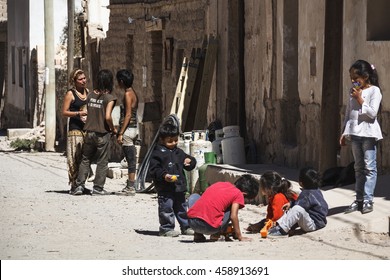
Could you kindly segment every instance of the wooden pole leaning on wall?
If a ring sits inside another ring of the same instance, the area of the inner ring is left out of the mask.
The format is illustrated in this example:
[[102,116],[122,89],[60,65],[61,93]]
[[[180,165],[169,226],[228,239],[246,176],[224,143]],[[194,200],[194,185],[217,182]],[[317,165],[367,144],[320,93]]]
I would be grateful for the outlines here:
[[218,44],[218,40],[213,36],[209,34],[208,40],[207,47],[205,55],[203,69],[200,84],[198,99],[194,121],[193,129],[205,129],[207,126],[207,109],[210,96],[210,92],[213,78],[216,61],[217,56]]

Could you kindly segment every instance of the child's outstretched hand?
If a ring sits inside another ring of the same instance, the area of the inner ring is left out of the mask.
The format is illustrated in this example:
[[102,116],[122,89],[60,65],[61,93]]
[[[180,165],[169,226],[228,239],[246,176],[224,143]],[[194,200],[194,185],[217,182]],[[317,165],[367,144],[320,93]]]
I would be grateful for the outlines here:
[[165,177],[165,181],[169,182],[173,182],[177,181],[177,180],[179,176],[180,175],[176,175],[166,174]]
[[184,166],[189,166],[191,162],[191,159],[189,158],[185,158],[184,162]]

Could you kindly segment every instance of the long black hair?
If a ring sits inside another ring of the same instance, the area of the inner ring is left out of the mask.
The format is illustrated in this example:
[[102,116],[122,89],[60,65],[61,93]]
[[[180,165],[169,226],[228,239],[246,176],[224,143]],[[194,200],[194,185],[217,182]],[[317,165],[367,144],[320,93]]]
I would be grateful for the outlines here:
[[379,81],[378,74],[375,68],[375,66],[364,60],[356,60],[352,65],[349,70],[349,71],[354,73],[358,75],[359,76],[366,78],[367,77],[370,84],[379,87]]

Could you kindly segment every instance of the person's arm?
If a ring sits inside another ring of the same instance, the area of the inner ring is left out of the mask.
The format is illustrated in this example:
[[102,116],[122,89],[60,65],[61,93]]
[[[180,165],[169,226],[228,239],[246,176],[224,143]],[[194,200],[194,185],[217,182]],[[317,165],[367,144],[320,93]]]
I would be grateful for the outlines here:
[[65,117],[76,117],[78,116],[78,112],[71,112],[70,110],[70,106],[74,99],[74,97],[72,91],[71,92],[70,90],[66,92],[63,103],[62,110],[62,115]]
[[119,132],[118,133],[118,142],[120,145],[123,141],[122,142],[122,137],[130,121],[132,112],[132,105],[134,101],[134,96],[131,91],[126,91],[125,94],[124,103],[125,101],[125,114],[122,126],[121,127]]
[[235,234],[235,235],[239,241],[248,241],[252,239],[245,237],[242,236],[239,224],[238,213],[240,206],[238,203],[233,203],[231,207],[231,212],[230,217]]
[[362,102],[362,114],[365,114],[372,119],[375,119],[377,116],[382,98],[382,94],[381,94],[379,89],[375,89],[375,91],[372,95],[370,99],[370,100]]
[[105,120],[109,127],[111,132],[112,133],[116,134],[117,132],[116,128],[115,128],[113,123],[112,114],[113,108],[115,104],[115,100],[111,100],[107,105],[106,110]]

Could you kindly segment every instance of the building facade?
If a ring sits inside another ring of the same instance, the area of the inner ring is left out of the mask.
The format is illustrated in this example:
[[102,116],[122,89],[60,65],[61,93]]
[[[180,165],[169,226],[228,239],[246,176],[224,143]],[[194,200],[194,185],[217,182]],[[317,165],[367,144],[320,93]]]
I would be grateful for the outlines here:
[[[248,163],[270,163],[293,167],[310,165],[322,170],[338,165],[345,165],[353,160],[349,146],[340,148],[338,144],[350,82],[348,69],[355,60],[364,59],[374,64],[379,74],[383,99],[379,118],[385,139],[380,142],[378,149],[379,173],[388,173],[390,166],[387,134],[390,99],[386,93],[390,88],[390,82],[386,77],[386,70],[390,69],[390,30],[389,21],[385,11],[389,10],[389,1],[377,0],[334,1],[330,0],[261,0],[198,0],[152,1],[110,0],[110,14],[109,27],[106,38],[100,44],[100,68],[107,68],[115,72],[121,68],[131,68],[135,75],[134,87],[143,102],[158,102],[163,117],[169,114],[180,72],[183,56],[190,56],[192,49],[202,47],[204,36],[212,35],[218,37],[218,53],[208,105],[204,108],[209,123],[217,119],[221,120],[224,126],[239,125],[241,134],[245,139]],[[144,123],[145,141],[152,139],[158,124]]]

